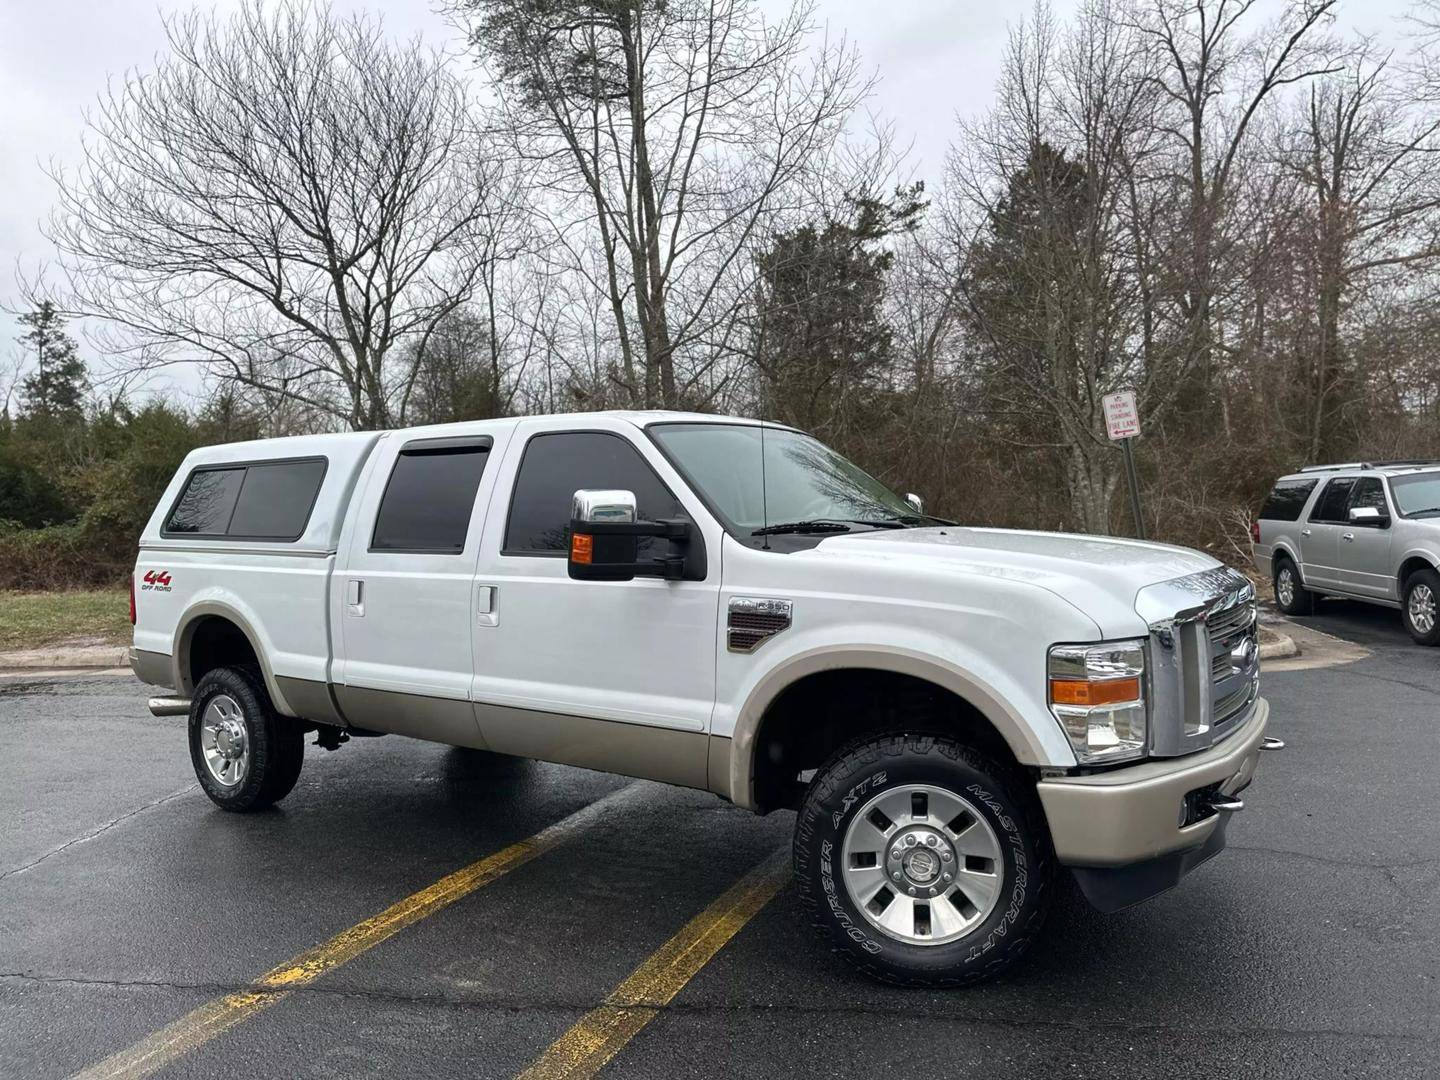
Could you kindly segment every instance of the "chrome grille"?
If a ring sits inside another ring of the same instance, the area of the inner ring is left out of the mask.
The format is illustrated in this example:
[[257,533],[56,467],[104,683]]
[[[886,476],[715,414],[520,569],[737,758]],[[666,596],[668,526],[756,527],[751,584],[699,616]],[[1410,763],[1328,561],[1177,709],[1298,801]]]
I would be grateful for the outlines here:
[[1137,608],[1151,627],[1151,753],[1157,756],[1177,756],[1208,747],[1235,729],[1258,695],[1258,648],[1254,588],[1244,576],[1227,568],[1218,568],[1145,588],[1137,599]]

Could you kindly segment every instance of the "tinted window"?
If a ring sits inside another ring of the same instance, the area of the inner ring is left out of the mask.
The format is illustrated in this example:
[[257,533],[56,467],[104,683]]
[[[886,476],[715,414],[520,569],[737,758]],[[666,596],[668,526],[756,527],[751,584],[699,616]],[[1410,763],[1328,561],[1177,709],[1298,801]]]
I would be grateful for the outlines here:
[[[558,433],[534,436],[527,445],[514,490],[504,546],[506,553],[564,553],[574,492],[580,489],[623,489],[635,493],[639,519],[654,520],[684,516],[680,505],[640,454],[625,438],[605,433]],[[650,558],[653,541],[641,539],[639,558]]]
[[463,551],[477,491],[491,445],[488,439],[483,443],[457,445],[452,442],[408,444],[397,457],[377,514],[371,549],[452,554]]
[[322,459],[252,466],[246,467],[227,533],[232,537],[296,539],[303,533],[325,472],[326,464]]
[[325,458],[291,461],[266,462],[216,468],[201,468],[193,472],[162,530],[163,535],[176,534],[246,540],[297,540],[304,531],[326,470]]
[[1259,514],[1260,520],[1295,521],[1299,519],[1305,504],[1316,484],[1317,480],[1299,480],[1278,482],[1266,500]]
[[1337,478],[1328,482],[1310,516],[1310,520],[1316,522],[1348,523],[1347,507],[1350,494],[1355,483],[1354,478]]
[[1350,502],[1350,507],[1371,507],[1386,515],[1390,514],[1385,496],[1382,483],[1378,478],[1360,478],[1354,486]]
[[227,530],[246,471],[242,468],[196,470],[190,477],[162,532],[200,535],[223,536]]

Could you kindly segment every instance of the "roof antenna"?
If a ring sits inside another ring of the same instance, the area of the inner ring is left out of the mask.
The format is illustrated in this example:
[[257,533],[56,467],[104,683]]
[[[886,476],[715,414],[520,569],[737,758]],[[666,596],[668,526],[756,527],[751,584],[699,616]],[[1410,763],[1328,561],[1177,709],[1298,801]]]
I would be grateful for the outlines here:
[[765,440],[765,423],[762,416],[760,420],[760,436],[762,487],[762,550],[770,550],[768,527],[768,500],[766,478]]

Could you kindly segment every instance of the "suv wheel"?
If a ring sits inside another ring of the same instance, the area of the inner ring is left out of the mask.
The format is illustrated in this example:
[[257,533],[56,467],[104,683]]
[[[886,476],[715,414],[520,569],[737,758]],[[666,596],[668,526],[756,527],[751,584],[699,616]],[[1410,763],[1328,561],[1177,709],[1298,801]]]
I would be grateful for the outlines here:
[[831,947],[867,975],[897,984],[954,987],[992,978],[1020,957],[1039,931],[1048,908],[1053,856],[1038,802],[1018,776],[951,739],[925,735],[888,735],[851,744],[817,772],[797,819],[794,847],[795,872],[802,902]]
[[1280,611],[1288,615],[1308,615],[1313,612],[1315,596],[1302,586],[1298,569],[1289,558],[1280,557],[1275,560],[1273,575],[1273,584],[1276,603]]
[[299,723],[276,713],[259,673],[250,669],[220,668],[207,673],[200,681],[192,701],[188,727],[190,753],[196,776],[211,801],[223,809],[236,812],[259,810],[276,803],[292,790],[298,779],[304,759],[304,731]]
[[1428,646],[1440,645],[1440,617],[1437,613],[1437,607],[1440,603],[1440,575],[1436,571],[1427,569],[1413,574],[1405,581],[1402,614],[1406,630],[1417,644]]

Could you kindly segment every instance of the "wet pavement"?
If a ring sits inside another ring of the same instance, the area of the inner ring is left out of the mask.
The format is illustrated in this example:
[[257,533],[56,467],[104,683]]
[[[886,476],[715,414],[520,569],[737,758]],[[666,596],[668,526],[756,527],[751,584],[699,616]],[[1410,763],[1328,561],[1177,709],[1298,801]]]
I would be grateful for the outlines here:
[[[509,1077],[521,1072],[747,871],[788,842],[792,814],[756,818],[706,795],[584,771],[497,758],[394,737],[353,741],[334,754],[311,746],[298,789],[273,812],[241,816],[216,811],[194,784],[181,719],[149,717],[145,689],[125,676],[0,681],[0,1077],[66,1077],[106,1059],[460,868],[497,853],[611,795],[584,830],[251,1015],[157,1063],[159,1077]],[[1105,917],[1064,889],[1043,939],[1002,981],[962,992],[905,992],[856,977],[808,930],[787,887],[742,926],[611,1059],[600,1075],[647,1077],[992,1077],[1440,1076],[1440,652],[1410,645],[1393,611],[1327,602],[1304,625],[1366,645],[1371,655],[1354,663],[1266,673],[1273,732],[1290,745],[1267,758],[1229,832],[1230,848],[1163,898]]]

